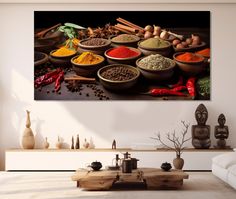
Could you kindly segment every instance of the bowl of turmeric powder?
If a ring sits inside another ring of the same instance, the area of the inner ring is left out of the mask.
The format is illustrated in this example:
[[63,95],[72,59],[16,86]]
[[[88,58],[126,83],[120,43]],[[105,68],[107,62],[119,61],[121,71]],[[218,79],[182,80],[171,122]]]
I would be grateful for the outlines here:
[[189,75],[197,75],[205,71],[207,65],[204,57],[201,55],[189,52],[178,52],[173,55],[173,58],[179,68],[184,74]]
[[95,76],[98,70],[103,66],[104,66],[105,59],[103,56],[95,54],[91,52],[83,52],[83,53],[72,58],[71,61],[73,68],[73,69],[77,75],[88,77]]
[[70,63],[71,58],[77,54],[77,53],[78,52],[73,49],[68,48],[63,46],[63,47],[60,48],[56,50],[51,51],[49,55],[49,61],[54,65],[61,67],[67,67],[71,66],[71,61]]

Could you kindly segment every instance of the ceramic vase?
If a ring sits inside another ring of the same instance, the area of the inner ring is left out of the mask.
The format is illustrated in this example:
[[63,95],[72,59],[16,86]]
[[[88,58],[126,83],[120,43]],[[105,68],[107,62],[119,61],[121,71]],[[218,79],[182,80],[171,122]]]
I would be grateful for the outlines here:
[[95,145],[92,138],[90,138],[89,147],[90,149],[94,149],[95,147]]
[[87,149],[89,148],[89,141],[88,143],[87,139],[85,139],[83,145],[84,148]]
[[173,160],[173,164],[175,168],[175,169],[182,170],[182,169],[184,165],[184,159],[182,159],[178,154],[177,157]]
[[44,143],[44,149],[48,149],[50,144],[49,143],[47,139],[47,138],[46,136]]
[[63,142],[61,140],[59,136],[58,135],[58,140],[56,144],[56,148],[58,149],[62,149]]
[[80,149],[80,142],[79,135],[77,135],[76,144],[75,148],[78,149]]
[[35,144],[35,140],[34,135],[30,127],[31,126],[30,117],[30,113],[27,109],[26,113],[27,113],[26,123],[26,127],[23,134],[22,143],[22,147],[25,149],[34,149]]

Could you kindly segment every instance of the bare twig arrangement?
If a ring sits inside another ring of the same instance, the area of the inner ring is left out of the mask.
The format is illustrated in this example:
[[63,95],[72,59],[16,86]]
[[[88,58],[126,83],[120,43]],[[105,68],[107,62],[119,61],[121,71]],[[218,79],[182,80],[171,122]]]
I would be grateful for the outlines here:
[[167,133],[167,138],[173,145],[172,147],[163,142],[161,138],[160,132],[156,134],[156,137],[151,137],[151,139],[157,140],[159,142],[166,148],[170,149],[175,151],[177,156],[180,157],[180,156],[185,148],[183,144],[191,139],[191,137],[186,139],[187,138],[185,138],[190,124],[188,123],[187,125],[185,121],[181,121],[184,127],[182,130],[181,134],[182,138],[179,136],[177,136],[175,131],[172,133]]

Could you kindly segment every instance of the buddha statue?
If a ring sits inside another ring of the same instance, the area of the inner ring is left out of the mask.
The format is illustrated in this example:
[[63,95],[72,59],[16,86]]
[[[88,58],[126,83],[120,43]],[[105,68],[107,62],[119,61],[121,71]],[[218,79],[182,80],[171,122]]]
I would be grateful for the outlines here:
[[215,129],[214,134],[216,139],[218,139],[216,148],[226,148],[226,143],[225,139],[227,139],[229,134],[228,128],[229,127],[224,125],[226,121],[226,119],[224,115],[225,114],[220,114],[218,118],[218,121],[219,125],[215,126]]
[[205,124],[208,118],[208,112],[206,108],[203,104],[200,104],[197,108],[195,112],[195,117],[197,121],[198,124],[196,125],[192,125],[192,146],[193,144],[194,148],[201,149],[207,149],[209,148],[211,144],[210,135],[210,126]]

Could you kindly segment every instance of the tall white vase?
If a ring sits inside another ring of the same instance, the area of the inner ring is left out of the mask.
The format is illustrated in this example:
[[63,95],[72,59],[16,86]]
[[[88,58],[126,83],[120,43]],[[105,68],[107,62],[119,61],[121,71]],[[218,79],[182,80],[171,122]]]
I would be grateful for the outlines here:
[[22,143],[22,147],[25,149],[33,149],[35,145],[35,140],[34,135],[30,127],[31,126],[30,117],[30,112],[27,110],[26,109],[27,114],[26,125],[26,127],[23,134]]

